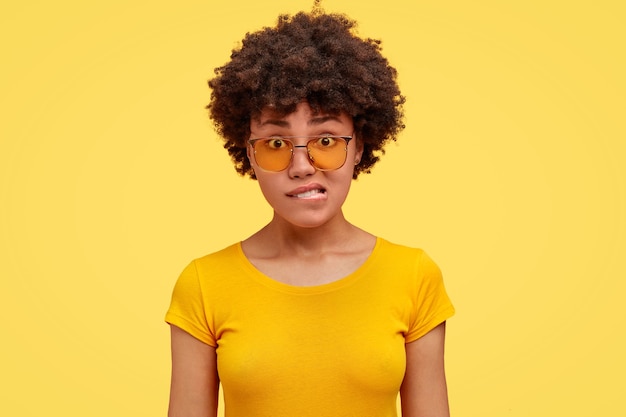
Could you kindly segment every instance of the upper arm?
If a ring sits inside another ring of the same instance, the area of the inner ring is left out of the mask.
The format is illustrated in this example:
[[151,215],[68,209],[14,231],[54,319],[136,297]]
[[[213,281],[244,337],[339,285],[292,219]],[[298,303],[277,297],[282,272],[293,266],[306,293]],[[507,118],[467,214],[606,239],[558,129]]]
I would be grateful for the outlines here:
[[171,332],[172,372],[168,417],[215,417],[217,413],[219,382],[217,370],[217,361],[215,348],[197,339],[178,327],[171,325]]
[[402,417],[449,417],[449,410],[444,365],[445,321],[415,341],[406,344],[406,358],[407,362],[405,376],[400,390],[402,413]]

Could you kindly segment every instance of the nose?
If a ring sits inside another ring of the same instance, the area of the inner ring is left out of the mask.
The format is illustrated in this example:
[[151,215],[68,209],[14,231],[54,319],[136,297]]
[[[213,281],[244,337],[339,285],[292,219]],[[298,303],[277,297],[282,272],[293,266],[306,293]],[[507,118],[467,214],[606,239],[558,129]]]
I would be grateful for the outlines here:
[[316,169],[311,163],[306,145],[294,145],[292,159],[290,166],[288,168],[289,176],[293,178],[300,178],[311,175],[315,173]]

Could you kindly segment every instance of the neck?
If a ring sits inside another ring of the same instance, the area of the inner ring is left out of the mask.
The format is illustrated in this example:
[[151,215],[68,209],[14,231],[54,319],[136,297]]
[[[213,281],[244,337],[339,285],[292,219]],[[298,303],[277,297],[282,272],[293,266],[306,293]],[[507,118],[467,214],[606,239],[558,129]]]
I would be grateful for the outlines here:
[[351,244],[354,240],[359,238],[364,232],[347,221],[342,212],[326,224],[310,228],[296,226],[275,215],[269,224],[250,238],[265,243],[266,251],[277,252],[286,255],[303,255],[321,253]]

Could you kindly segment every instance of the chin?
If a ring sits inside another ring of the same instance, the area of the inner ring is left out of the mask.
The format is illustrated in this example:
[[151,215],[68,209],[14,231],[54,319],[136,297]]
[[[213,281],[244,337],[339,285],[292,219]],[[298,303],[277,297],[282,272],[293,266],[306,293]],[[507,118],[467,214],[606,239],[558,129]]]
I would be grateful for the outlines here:
[[295,227],[305,229],[312,229],[325,226],[338,216],[315,215],[315,213],[310,215],[286,216],[280,216],[280,214],[277,215],[282,218],[284,222]]

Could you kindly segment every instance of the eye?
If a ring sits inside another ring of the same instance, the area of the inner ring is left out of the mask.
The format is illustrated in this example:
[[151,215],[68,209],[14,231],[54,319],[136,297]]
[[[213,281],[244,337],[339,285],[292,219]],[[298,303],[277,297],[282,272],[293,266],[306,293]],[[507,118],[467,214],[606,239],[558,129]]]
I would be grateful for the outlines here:
[[330,136],[325,136],[321,137],[317,140],[316,145],[323,148],[327,147],[331,147],[336,144],[336,139]]
[[288,146],[286,142],[281,138],[269,138],[267,141],[267,146],[271,149],[276,150],[284,148]]

